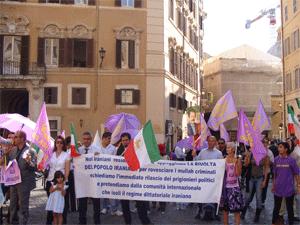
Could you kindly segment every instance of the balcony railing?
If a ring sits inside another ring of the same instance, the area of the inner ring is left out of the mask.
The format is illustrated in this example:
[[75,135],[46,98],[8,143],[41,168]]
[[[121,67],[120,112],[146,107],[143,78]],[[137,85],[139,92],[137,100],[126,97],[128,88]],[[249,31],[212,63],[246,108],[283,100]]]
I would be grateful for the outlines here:
[[0,75],[7,76],[11,76],[22,75],[27,76],[25,75],[36,76],[43,78],[45,78],[46,74],[46,66],[38,66],[36,62],[30,63],[29,66],[25,63],[22,64],[21,62],[17,61],[4,61],[2,66],[2,68],[0,64]]

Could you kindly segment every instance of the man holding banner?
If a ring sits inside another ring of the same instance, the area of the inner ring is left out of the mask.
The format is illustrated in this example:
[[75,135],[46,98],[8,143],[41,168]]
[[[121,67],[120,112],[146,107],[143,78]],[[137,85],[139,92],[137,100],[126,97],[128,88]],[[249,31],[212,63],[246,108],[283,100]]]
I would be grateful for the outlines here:
[[21,179],[20,183],[10,186],[10,222],[13,224],[19,224],[18,213],[18,205],[19,205],[22,217],[20,223],[20,224],[25,225],[27,224],[29,216],[29,204],[30,192],[36,187],[35,176],[35,172],[37,164],[36,165],[37,161],[35,153],[29,149],[29,148],[26,144],[26,136],[25,132],[21,131],[17,131],[14,138],[15,144],[17,148],[12,150],[8,156],[8,160],[11,161],[16,160],[17,164],[16,168],[20,169]]

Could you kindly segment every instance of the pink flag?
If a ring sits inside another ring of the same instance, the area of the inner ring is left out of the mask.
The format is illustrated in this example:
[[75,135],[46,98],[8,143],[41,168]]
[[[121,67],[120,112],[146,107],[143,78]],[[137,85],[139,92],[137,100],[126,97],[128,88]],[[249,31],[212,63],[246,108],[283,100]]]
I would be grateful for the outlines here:
[[41,161],[42,165],[38,165],[39,168],[45,168],[46,165],[48,161],[51,157],[52,155],[51,140],[49,123],[47,115],[45,101],[42,106],[40,114],[38,119],[36,123],[36,126],[34,130],[32,138],[32,142],[38,146],[44,153],[44,157]]
[[63,136],[61,137],[65,138],[65,130],[62,130],[60,136]]
[[225,95],[220,98],[217,102],[210,116],[209,120],[207,124],[212,130],[217,131],[222,123],[224,123],[224,122],[234,118],[237,117],[237,113],[231,90],[230,90],[226,92]]
[[257,165],[259,165],[259,162],[265,157],[267,153],[266,150],[261,141],[260,134],[254,130],[249,120],[242,109],[241,109],[239,114],[239,118],[238,129],[237,138],[238,142],[240,142],[250,146],[250,149],[252,153]]
[[223,122],[220,126],[220,134],[221,138],[222,138],[227,142],[231,141],[230,140],[230,138],[225,126],[224,126]]
[[252,123],[254,130],[260,133],[265,130],[267,130],[271,129],[270,121],[269,118],[265,112],[263,104],[260,99],[258,106],[253,119]]
[[7,186],[15,185],[16,184],[21,183],[21,176],[19,167],[17,162],[14,158],[14,160],[10,161],[7,166],[4,173],[4,184]]
[[200,112],[200,136],[196,139],[195,144],[195,146],[199,148],[199,147],[203,146],[204,142],[208,139],[206,138],[211,135],[211,134],[204,118],[202,114]]

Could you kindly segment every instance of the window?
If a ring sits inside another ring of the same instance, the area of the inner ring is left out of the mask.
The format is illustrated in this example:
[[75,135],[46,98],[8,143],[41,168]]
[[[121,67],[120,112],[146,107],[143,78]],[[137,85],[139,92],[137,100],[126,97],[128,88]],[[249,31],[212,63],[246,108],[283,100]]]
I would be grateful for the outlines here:
[[172,47],[170,47],[169,52],[169,72],[174,75],[174,48]]
[[170,17],[173,21],[174,19],[174,0],[169,0],[169,19]]
[[125,89],[115,89],[115,104],[118,105],[139,105],[140,103],[140,90],[136,89],[127,89],[123,88]]
[[74,4],[77,5],[84,5],[88,4],[88,0],[74,0]]
[[300,87],[300,68],[297,68],[295,71],[295,89],[299,89]]
[[290,54],[290,37],[289,37],[285,39],[284,44],[284,56],[286,56]]
[[182,18],[182,15],[180,11],[177,11],[177,26],[181,31],[182,25],[182,20],[181,22]]
[[286,92],[288,92],[292,91],[292,80],[291,73],[290,73],[286,75],[286,85],[285,83],[286,87]]
[[89,108],[90,106],[90,85],[88,84],[69,84],[68,87],[68,107],[71,108]]
[[169,104],[170,108],[176,108],[176,95],[172,93],[170,93],[169,98]]
[[58,88],[56,87],[45,87],[44,90],[44,100],[46,104],[57,104],[58,90]]
[[289,20],[288,19],[288,6],[285,6],[284,11],[285,17],[285,21]]
[[130,68],[131,69],[135,68],[135,41],[131,40],[117,40],[116,47],[116,67],[119,68],[126,69]]
[[298,29],[294,32],[293,33],[293,50],[295,50],[299,48],[300,46],[299,33],[299,29]]
[[58,66],[58,62],[59,48],[59,39],[45,39],[45,64],[48,66]]
[[297,10],[297,0],[293,0],[293,12],[295,13]]
[[21,52],[21,36],[4,36],[3,41],[3,74],[20,74],[20,70]]
[[55,139],[60,132],[61,130],[61,118],[59,117],[49,117],[49,122],[50,134],[53,139]]
[[121,6],[122,6],[125,7],[123,6],[128,7],[134,7],[134,0],[121,0]]

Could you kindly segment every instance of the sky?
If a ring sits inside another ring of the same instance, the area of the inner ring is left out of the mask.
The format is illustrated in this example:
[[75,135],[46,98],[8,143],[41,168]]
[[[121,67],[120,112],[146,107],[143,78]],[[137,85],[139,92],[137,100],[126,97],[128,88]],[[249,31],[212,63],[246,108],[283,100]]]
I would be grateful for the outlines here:
[[280,4],[280,0],[203,0],[204,10],[208,15],[204,21],[204,51],[210,55],[214,56],[232,48],[245,44],[247,44],[265,52],[276,42],[277,36],[277,30],[280,25],[280,8],[276,8],[276,25],[272,26],[268,17],[266,16],[252,24],[250,29],[245,29],[246,20],[251,20],[257,17],[263,9],[275,8]]

